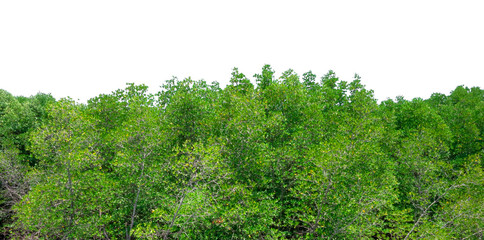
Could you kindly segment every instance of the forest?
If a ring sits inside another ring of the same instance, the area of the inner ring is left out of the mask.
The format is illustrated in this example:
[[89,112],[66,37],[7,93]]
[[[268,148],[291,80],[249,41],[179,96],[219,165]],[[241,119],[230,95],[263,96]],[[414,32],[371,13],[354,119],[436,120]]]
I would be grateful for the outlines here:
[[300,75],[289,69],[276,78],[272,67],[266,64],[252,80],[234,68],[228,85],[222,88],[217,82],[176,78],[163,82],[158,92],[152,94],[145,85],[126,84],[126,88],[92,98],[86,103],[78,103],[69,98],[57,99],[43,92],[29,97],[15,96],[0,88],[0,239],[420,239],[484,239],[484,90],[477,87],[458,86],[449,94],[434,93],[427,99],[417,98],[410,100],[400,97],[379,102],[356,74],[351,81],[340,80],[332,70],[320,78],[310,71]]

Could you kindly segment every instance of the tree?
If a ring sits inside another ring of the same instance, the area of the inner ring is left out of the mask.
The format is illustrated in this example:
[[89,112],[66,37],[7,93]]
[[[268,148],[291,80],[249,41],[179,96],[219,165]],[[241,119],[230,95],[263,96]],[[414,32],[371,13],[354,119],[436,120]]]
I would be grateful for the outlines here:
[[483,237],[484,153],[482,141],[484,100],[483,89],[459,86],[449,95],[435,94],[429,99],[406,100],[402,97],[377,103],[372,90],[366,89],[358,75],[351,81],[340,80],[332,70],[318,80],[310,70],[301,77],[290,68],[277,77],[270,65],[264,65],[261,73],[254,75],[257,87],[242,73],[234,67],[229,85],[222,89],[218,83],[174,78],[165,82],[158,93],[150,94],[147,86],[130,84],[109,94],[102,94],[81,105],[67,98],[56,102],[50,95],[40,94],[30,97],[15,97],[5,91],[0,91],[0,218],[4,238],[109,239],[384,239],[448,238],[479,239]]

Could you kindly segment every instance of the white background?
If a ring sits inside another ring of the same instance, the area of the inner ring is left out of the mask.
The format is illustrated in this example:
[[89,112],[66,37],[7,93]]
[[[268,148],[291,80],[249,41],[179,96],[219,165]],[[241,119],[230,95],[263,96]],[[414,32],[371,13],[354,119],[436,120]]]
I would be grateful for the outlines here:
[[252,79],[252,75],[259,72],[264,64],[270,64],[278,74],[292,67],[299,75],[311,70],[320,77],[332,69],[342,80],[351,81],[355,73],[359,74],[367,88],[375,90],[375,97],[380,100],[401,95],[408,99],[419,97],[427,98],[434,92],[448,93],[459,85],[484,87],[484,1],[448,1],[413,0],[401,1],[343,1],[262,1],[213,1],[209,0],[187,1],[114,1],[90,0],[74,1],[64,0],[56,1],[44,0],[40,1],[0,0],[0,87],[16,95],[30,96],[38,92],[52,93],[56,98],[69,96],[82,102],[101,93],[108,93],[119,88],[124,88],[126,82],[145,83],[154,93],[164,81],[174,76],[217,81],[223,86],[229,82],[231,70],[235,67]]

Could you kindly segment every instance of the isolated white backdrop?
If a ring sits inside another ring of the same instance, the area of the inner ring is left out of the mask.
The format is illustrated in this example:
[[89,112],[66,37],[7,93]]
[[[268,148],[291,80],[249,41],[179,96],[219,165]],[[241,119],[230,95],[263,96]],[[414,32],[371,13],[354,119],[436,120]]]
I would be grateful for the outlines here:
[[258,73],[264,64],[271,64],[278,74],[292,67],[300,75],[309,70],[321,76],[331,69],[343,80],[351,81],[354,73],[358,73],[367,87],[374,90],[376,98],[382,100],[402,95],[408,99],[415,97],[427,98],[434,92],[448,93],[458,85],[484,87],[484,1],[413,1],[363,1],[359,0],[321,1],[269,1],[265,0],[249,1],[179,1],[116,1],[90,0],[76,1],[58,0],[28,1],[16,0],[12,1],[0,1],[0,87],[14,94],[27,96],[40,92],[52,93],[56,98],[69,96],[82,102],[101,93],[107,93],[125,86],[126,82],[145,83],[153,91],[157,91],[162,82],[174,76],[217,81],[223,86],[229,81],[232,68],[236,67],[248,76]]

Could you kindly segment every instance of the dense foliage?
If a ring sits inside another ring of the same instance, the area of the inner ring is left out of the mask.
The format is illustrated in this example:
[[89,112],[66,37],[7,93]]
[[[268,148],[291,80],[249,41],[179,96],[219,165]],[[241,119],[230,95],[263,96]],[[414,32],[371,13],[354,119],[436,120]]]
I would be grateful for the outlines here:
[[229,85],[222,89],[217,83],[174,78],[166,82],[159,93],[149,94],[146,86],[130,84],[124,89],[90,99],[87,104],[80,104],[68,99],[55,100],[50,95],[39,94],[29,98],[14,96],[0,89],[0,237],[18,239],[313,239],[415,239],[419,238],[446,239],[482,239],[484,232],[484,90],[459,86],[450,95],[434,94],[427,100],[399,98],[378,103],[371,90],[365,89],[357,75],[352,82],[342,81],[331,71],[319,80],[311,71],[300,76],[290,69],[276,79],[272,68],[267,65],[255,76],[256,86],[235,68]]

